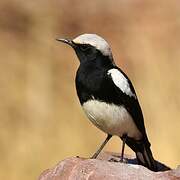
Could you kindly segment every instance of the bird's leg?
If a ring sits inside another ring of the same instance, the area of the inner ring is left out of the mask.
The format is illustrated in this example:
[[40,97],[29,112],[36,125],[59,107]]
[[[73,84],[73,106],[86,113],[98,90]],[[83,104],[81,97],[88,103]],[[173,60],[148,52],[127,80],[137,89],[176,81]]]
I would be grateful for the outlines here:
[[123,162],[124,158],[124,153],[125,145],[127,137],[127,134],[124,134],[121,139],[122,139],[123,142],[122,146],[121,157],[120,162]]
[[91,158],[94,159],[96,159],[99,154],[104,147],[110,139],[112,136],[113,135],[108,134],[107,137],[100,147],[94,154]]

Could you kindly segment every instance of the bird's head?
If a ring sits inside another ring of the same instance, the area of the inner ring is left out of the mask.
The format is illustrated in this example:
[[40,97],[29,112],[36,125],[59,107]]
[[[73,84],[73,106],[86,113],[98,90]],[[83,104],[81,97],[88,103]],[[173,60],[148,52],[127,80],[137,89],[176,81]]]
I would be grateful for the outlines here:
[[101,37],[95,34],[83,34],[77,37],[72,40],[68,39],[56,39],[71,46],[75,51],[81,63],[82,62],[96,59],[100,57],[105,57],[109,59],[109,60],[113,62],[113,59],[111,50],[109,44]]

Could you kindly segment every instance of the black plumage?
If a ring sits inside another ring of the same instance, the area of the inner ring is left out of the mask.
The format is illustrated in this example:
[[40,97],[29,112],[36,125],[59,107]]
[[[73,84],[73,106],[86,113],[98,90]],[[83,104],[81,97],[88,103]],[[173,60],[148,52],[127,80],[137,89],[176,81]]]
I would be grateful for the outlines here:
[[[108,52],[108,46],[105,41],[105,45],[102,49],[100,45],[94,43],[103,43],[103,40],[98,42],[96,42],[96,37],[98,41],[99,36],[95,35],[95,36],[86,34],[88,35],[80,35],[83,36],[82,40],[80,36],[78,43],[70,40],[60,40],[72,46],[74,49],[80,61],[80,65],[76,74],[76,88],[79,99],[82,106],[87,102],[91,101],[102,102],[110,105],[111,106],[121,107],[125,108],[130,115],[141,135],[138,139],[134,137],[130,137],[128,133],[124,133],[119,137],[123,140],[122,157],[124,152],[124,142],[135,152],[137,157],[138,163],[149,168],[154,171],[158,170],[157,169],[155,161],[153,158],[152,153],[150,149],[150,144],[146,133],[142,111],[137,98],[135,91],[131,82],[124,72],[119,68],[115,64],[111,52]],[[127,88],[130,93],[124,92],[121,88],[117,86],[109,72],[112,69],[121,74],[126,83]],[[93,157],[97,157],[97,156],[104,146],[106,144],[113,134],[106,132],[108,136],[103,144]],[[92,42],[90,37],[94,38]]]

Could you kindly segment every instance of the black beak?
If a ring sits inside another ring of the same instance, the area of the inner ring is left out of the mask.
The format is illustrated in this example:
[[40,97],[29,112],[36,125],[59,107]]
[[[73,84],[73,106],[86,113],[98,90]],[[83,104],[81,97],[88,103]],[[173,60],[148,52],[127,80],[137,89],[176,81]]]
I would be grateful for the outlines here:
[[73,43],[73,41],[69,39],[63,39],[59,38],[61,39],[56,39],[56,40],[67,44],[74,48],[75,47],[75,43]]

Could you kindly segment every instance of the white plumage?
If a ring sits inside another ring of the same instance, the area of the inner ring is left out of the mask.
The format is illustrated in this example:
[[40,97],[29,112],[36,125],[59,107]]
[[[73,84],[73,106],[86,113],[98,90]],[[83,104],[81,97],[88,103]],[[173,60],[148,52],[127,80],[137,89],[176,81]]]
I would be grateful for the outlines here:
[[111,75],[112,79],[114,83],[121,91],[127,95],[132,96],[135,98],[136,98],[136,95],[131,91],[128,81],[124,75],[117,69],[113,69],[115,68],[108,70],[108,75]]
[[109,44],[101,37],[95,34],[85,34],[81,35],[77,37],[74,39],[73,40],[74,43],[79,44],[89,44],[95,47],[97,48],[95,49],[98,49],[103,55],[108,56],[111,58],[112,58],[112,54]]
[[119,136],[121,137],[123,134],[127,134],[129,136],[127,137],[132,137],[137,140],[141,138],[141,134],[139,130],[137,128],[131,116],[128,112],[123,106],[119,106],[111,104],[109,104],[95,100],[90,100],[86,102],[85,102],[82,107],[86,114],[93,124],[99,128],[106,133]]

